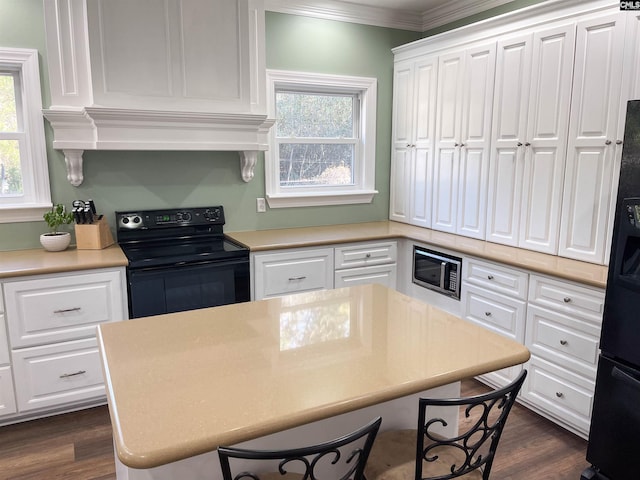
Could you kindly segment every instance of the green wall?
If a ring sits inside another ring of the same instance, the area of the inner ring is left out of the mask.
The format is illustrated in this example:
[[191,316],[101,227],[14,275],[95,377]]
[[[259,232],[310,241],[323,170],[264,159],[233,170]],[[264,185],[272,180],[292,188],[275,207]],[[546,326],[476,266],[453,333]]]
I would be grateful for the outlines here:
[[[376,168],[376,189],[380,192],[371,204],[360,205],[277,209],[258,214],[256,210],[256,197],[265,197],[264,168],[261,160],[256,167],[254,179],[249,183],[243,182],[240,175],[239,158],[236,152],[126,152],[88,151],[84,153],[84,183],[76,188],[67,183],[63,154],[51,148],[53,132],[45,121],[52,201],[70,206],[72,200],[92,198],[113,226],[113,212],[119,210],[224,204],[227,220],[225,231],[234,231],[384,220],[388,217],[392,81],[393,58],[391,48],[420,38],[420,33],[266,12],[266,37],[267,67],[271,68],[378,77],[378,98]],[[42,0],[0,0],[0,46],[35,48],[40,52],[40,63],[43,91],[43,105],[46,109],[50,104]],[[38,236],[46,230],[45,222],[0,224],[0,250],[39,248]]]

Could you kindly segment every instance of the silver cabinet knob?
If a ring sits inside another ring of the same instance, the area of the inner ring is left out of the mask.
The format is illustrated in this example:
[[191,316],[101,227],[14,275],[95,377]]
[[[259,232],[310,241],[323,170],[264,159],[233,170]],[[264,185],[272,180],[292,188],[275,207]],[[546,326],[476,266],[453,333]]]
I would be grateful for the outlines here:
[[605,145],[610,145],[612,143],[611,140],[606,140],[605,143]]
[[366,253],[365,257],[368,258],[372,257],[371,256],[371,253]]
[[569,303],[571,302],[571,298],[569,297],[564,297],[563,300],[564,303]]
[[560,398],[564,397],[564,394],[561,392],[556,392],[555,395],[556,393],[556,397]]
[[493,314],[491,312],[487,311],[486,313],[485,311],[485,316],[489,317]]
[[492,275],[487,275],[487,279],[489,280],[493,280],[494,278],[494,276]]
[[518,142],[517,145],[519,147],[520,147],[524,144],[522,142]]
[[526,142],[525,145],[525,147],[529,147],[531,145],[530,142]]
[[566,340],[560,340],[560,344],[563,346],[566,346],[568,343],[568,341]]
[[616,139],[616,144],[619,145],[620,145],[624,142],[622,140],[618,139],[617,141]]

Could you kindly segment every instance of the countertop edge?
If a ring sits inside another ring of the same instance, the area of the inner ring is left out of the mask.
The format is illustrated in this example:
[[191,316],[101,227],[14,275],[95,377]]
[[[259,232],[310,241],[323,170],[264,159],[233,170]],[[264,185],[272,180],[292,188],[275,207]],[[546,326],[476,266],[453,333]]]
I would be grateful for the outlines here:
[[[114,438],[118,459],[125,465],[131,468],[142,469],[154,468],[194,456],[215,451],[219,445],[234,445],[242,442],[329,418],[335,416],[421,392],[459,381],[460,377],[459,372],[457,374],[443,375],[423,381],[404,385],[400,388],[386,390],[377,394],[352,399],[342,403],[288,417],[286,421],[276,424],[269,424],[255,425],[249,430],[235,431],[228,435],[219,436],[199,445],[183,445],[180,450],[171,452],[166,451],[151,456],[148,451],[141,454],[134,453],[123,444],[117,425],[112,419],[112,425],[115,433]],[[501,360],[471,367],[464,371],[464,378],[472,378],[479,375],[524,363],[530,358],[530,351],[524,345],[509,357]]]

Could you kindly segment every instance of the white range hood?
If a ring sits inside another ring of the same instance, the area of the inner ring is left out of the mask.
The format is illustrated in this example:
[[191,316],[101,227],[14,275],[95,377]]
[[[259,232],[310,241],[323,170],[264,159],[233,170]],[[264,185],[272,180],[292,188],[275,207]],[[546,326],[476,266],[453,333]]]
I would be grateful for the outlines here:
[[267,150],[267,134],[274,121],[267,116],[266,98],[264,38],[264,8],[262,0],[163,0],[56,0],[44,2],[52,106],[42,112],[54,130],[54,148],[64,151],[69,182],[77,186],[83,182],[82,157],[84,150],[202,150],[239,152],[243,181],[251,181],[258,152]]

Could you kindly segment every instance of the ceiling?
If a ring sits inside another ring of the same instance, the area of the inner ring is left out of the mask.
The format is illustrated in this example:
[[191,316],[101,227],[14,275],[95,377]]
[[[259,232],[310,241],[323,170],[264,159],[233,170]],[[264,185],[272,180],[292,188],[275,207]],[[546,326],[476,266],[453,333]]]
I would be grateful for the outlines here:
[[399,28],[423,32],[428,30],[481,12],[510,2],[513,0],[466,0],[462,1],[442,0],[265,0],[266,9],[272,11],[339,20],[395,28]]

